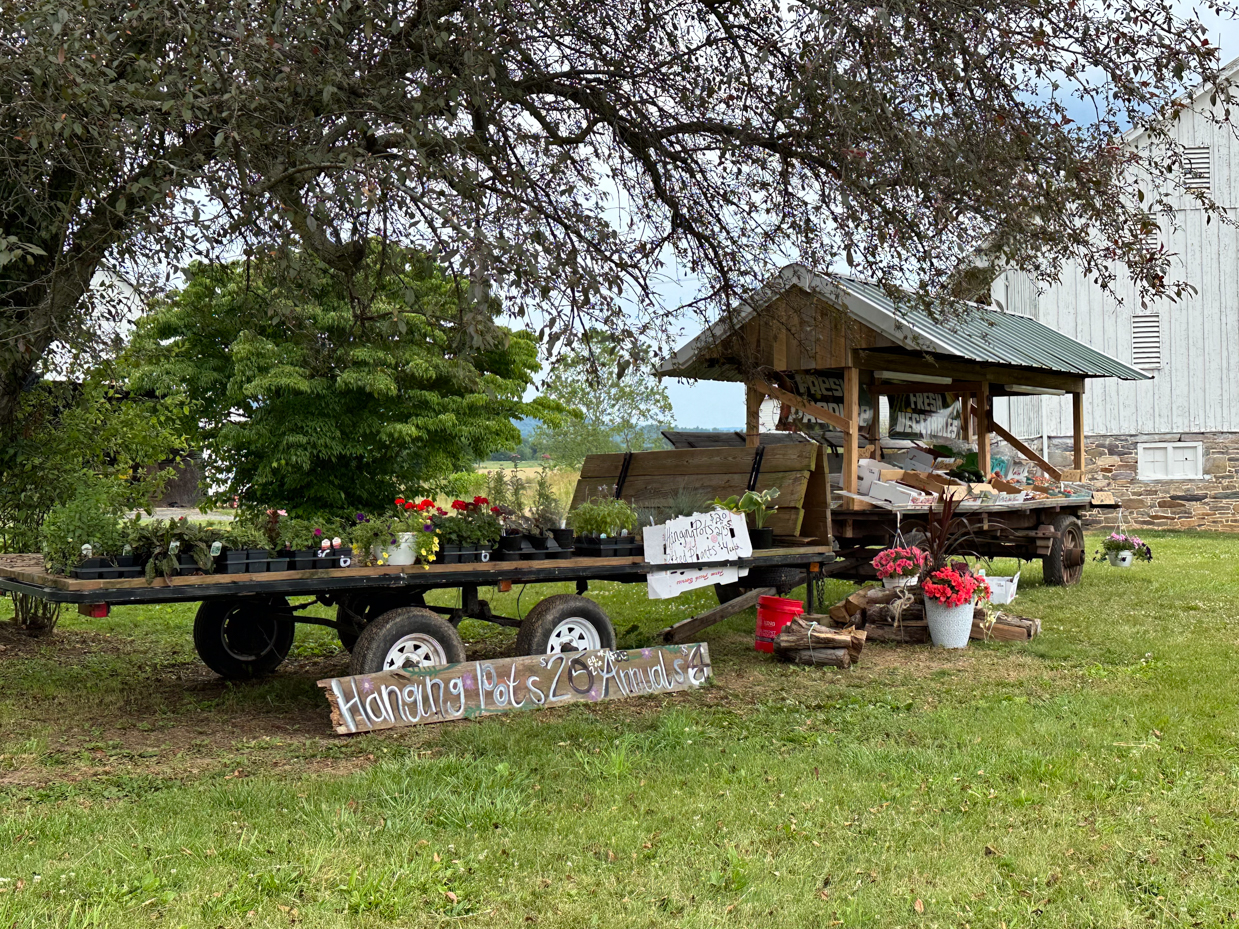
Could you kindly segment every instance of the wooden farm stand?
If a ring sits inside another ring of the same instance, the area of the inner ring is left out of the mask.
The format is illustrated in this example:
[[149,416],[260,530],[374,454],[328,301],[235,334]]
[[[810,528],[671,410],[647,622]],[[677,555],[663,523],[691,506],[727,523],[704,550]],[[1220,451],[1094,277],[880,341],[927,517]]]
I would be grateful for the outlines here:
[[[823,573],[858,580],[874,577],[869,560],[902,529],[905,535],[929,518],[925,507],[883,507],[857,497],[859,458],[882,456],[877,408],[879,396],[948,393],[962,397],[963,438],[975,444],[980,472],[991,473],[991,436],[996,434],[1055,481],[1082,482],[1085,463],[1084,401],[1087,378],[1146,379],[1147,375],[1034,321],[976,306],[958,323],[940,324],[914,306],[894,303],[879,287],[857,279],[824,277],[792,264],[715,326],[701,333],[660,366],[659,376],[738,382],[746,384],[746,446],[762,445],[758,412],[767,397],[781,402],[784,422],[794,410],[835,433],[828,444],[839,449],[835,493],[803,502],[795,532],[800,536],[834,540],[837,561],[823,567]],[[1001,506],[965,504],[958,511],[969,535],[965,549],[982,557],[1041,558],[1047,584],[1076,584],[1081,578],[1085,556],[1081,513],[1089,507],[1114,503],[1088,494]],[[1031,394],[1070,395],[1074,425],[1072,469],[1059,470],[993,419],[993,398]],[[809,374],[842,382],[841,402],[824,405],[796,393],[797,379]],[[861,425],[860,392],[864,385],[875,409],[869,424]],[[773,445],[766,452],[797,446]]]
[[[46,602],[75,605],[85,612],[102,606],[200,601],[194,628],[195,646],[206,664],[226,678],[245,679],[272,672],[287,656],[297,623],[334,627],[352,654],[351,674],[365,674],[405,665],[445,664],[464,660],[464,645],[455,627],[465,617],[518,628],[517,652],[526,655],[615,646],[615,634],[605,611],[584,595],[591,580],[644,583],[647,573],[664,568],[633,557],[493,562],[458,565],[364,567],[257,574],[198,575],[155,580],[76,580],[42,573],[38,556],[0,556],[0,591],[12,592],[21,607]],[[737,563],[754,571],[794,572],[801,583],[834,557],[827,546],[795,545],[761,551]],[[513,585],[576,581],[577,594],[558,594],[541,600],[521,619],[496,615],[479,593],[486,586],[507,592]],[[682,642],[690,634],[751,604],[745,602],[714,609],[669,631],[666,640]],[[426,592],[454,588],[460,593],[457,607],[427,605]],[[300,610],[315,603],[338,607],[335,621],[303,615]],[[289,605],[293,597],[314,597],[304,605]]]

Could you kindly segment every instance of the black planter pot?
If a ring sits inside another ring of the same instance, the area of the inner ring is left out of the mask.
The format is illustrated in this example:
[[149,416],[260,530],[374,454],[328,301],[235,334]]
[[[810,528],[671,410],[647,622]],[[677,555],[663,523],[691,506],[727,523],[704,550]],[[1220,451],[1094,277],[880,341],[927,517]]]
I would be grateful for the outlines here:
[[246,573],[247,567],[248,551],[239,549],[224,549],[216,560],[216,572],[223,574],[235,574]]
[[269,555],[265,550],[243,550],[243,553],[246,557],[246,565],[243,573],[266,573]]
[[296,550],[289,553],[290,564],[289,569],[302,571],[307,570],[312,570],[315,566],[316,550],[311,549],[309,550]]
[[546,551],[550,540],[549,536],[532,534],[527,534],[524,537],[534,551]]
[[634,537],[628,536],[624,536],[616,540],[618,543],[616,554],[620,556],[634,557],[643,555],[643,544]]
[[455,564],[460,563],[462,546],[458,543],[444,543],[441,547],[438,557],[439,562],[443,564]]
[[178,573],[181,576],[187,576],[199,573],[204,573],[192,554],[179,553],[177,557],[179,566]]
[[72,578],[84,580],[98,580],[114,576],[111,572],[115,570],[114,564],[110,558],[99,557],[95,558],[84,559],[78,566],[71,570],[70,574]]
[[576,554],[583,557],[615,557],[621,553],[620,546],[620,540],[616,538],[605,538],[586,536],[581,536],[574,540]]
[[342,546],[336,550],[337,558],[337,567],[351,567],[353,563],[353,550],[351,546]]
[[523,542],[523,537],[519,535],[503,535],[499,541],[499,551],[502,553],[520,553]]
[[[546,560],[549,554],[546,548],[539,549],[532,544],[532,538],[527,536],[520,554],[521,560],[530,561],[535,561]],[[544,543],[549,540],[543,539]]]
[[557,546],[561,549],[571,549],[573,545],[573,540],[574,534],[572,528],[557,528],[550,530],[551,536]]
[[318,570],[328,570],[336,567],[338,563],[338,557],[332,550],[326,550],[326,555],[321,552],[315,553],[314,564],[314,568]]
[[281,572],[288,571],[290,562],[289,554],[286,550],[274,556],[269,555],[267,559],[267,572]]
[[765,527],[761,528],[753,528],[749,530],[751,543],[754,550],[772,548],[774,544],[772,527]]
[[122,555],[115,558],[117,573],[116,578],[134,578],[143,576],[144,572],[144,564],[141,563],[137,555]]

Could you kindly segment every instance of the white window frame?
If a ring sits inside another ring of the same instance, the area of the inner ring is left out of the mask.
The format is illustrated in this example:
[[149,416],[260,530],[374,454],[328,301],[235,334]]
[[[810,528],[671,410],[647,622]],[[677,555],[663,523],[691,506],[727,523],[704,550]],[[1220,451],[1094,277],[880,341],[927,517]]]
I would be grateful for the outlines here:
[[[1137,444],[1137,480],[1146,482],[1157,481],[1198,481],[1204,479],[1203,469],[1204,459],[1203,442],[1151,442]],[[1196,453],[1196,473],[1188,475],[1173,475],[1169,473],[1158,474],[1150,471],[1146,462],[1146,451],[1157,449],[1166,450],[1167,462],[1169,466],[1169,458],[1175,449],[1194,449]]]

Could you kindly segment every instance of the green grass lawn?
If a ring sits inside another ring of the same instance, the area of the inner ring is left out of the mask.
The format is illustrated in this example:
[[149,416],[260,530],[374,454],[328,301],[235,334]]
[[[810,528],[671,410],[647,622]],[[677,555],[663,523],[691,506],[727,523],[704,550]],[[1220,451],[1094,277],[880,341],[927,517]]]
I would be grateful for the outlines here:
[[[918,647],[871,646],[852,671],[783,667],[752,650],[752,611],[707,631],[717,678],[700,691],[354,737],[333,737],[316,678],[345,672],[347,661],[326,629],[302,627],[292,660],[268,682],[224,685],[197,662],[190,645],[191,606],[121,608],[104,621],[67,615],[54,638],[36,643],[0,628],[0,927],[526,926],[851,926],[1051,927],[1220,926],[1239,918],[1239,720],[1233,671],[1239,666],[1239,536],[1150,533],[1157,561],[1124,571],[1090,564],[1078,589],[1043,588],[1038,565],[1025,568],[1014,611],[1044,619],[1043,636],[1025,645],[974,644],[962,654]],[[650,604],[641,588],[607,585],[593,592],[631,645],[713,601],[708,591]],[[472,654],[501,654],[512,646],[512,631],[465,623]],[[521,596],[521,613],[556,588],[530,589]],[[495,598],[505,614],[518,609],[514,594]]]

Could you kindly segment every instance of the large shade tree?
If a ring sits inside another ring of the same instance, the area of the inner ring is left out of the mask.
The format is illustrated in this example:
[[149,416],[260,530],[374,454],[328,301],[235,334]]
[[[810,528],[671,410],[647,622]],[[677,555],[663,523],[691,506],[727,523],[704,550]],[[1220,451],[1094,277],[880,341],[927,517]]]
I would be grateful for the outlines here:
[[492,338],[486,297],[497,290],[553,353],[576,333],[599,326],[626,342],[667,334],[671,311],[656,296],[669,264],[701,284],[698,309],[710,316],[788,257],[825,269],[843,261],[885,283],[948,291],[963,268],[1006,264],[1049,277],[1070,257],[1105,282],[1124,264],[1149,288],[1175,287],[1141,240],[1183,160],[1175,144],[1129,151],[1115,142],[1128,124],[1147,124],[1163,140],[1185,87],[1218,78],[1218,60],[1202,23],[1167,0],[1092,0],[1088,2],[912,0],[651,0],[601,4],[591,0],[294,0],[217,2],[8,0],[0,21],[0,427],[16,418],[18,397],[57,341],[85,338],[102,327],[88,300],[93,275],[108,262],[134,276],[145,256],[236,255],[246,246],[277,254],[303,247],[345,277],[359,272],[375,234],[418,247],[449,267],[478,339]]
[[314,258],[303,257],[292,267],[266,259],[220,265],[192,264],[184,287],[154,305],[142,319],[122,362],[134,391],[184,398],[185,430],[204,453],[206,480],[219,500],[237,497],[248,506],[285,508],[300,514],[369,512],[387,505],[398,492],[433,492],[496,446],[520,440],[513,417],[543,416],[559,407],[541,398],[526,403],[522,398],[539,367],[534,339],[524,330],[480,345],[462,328],[453,286],[424,256],[373,244],[362,272],[346,279]]

